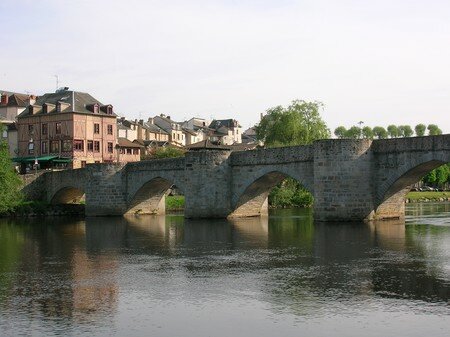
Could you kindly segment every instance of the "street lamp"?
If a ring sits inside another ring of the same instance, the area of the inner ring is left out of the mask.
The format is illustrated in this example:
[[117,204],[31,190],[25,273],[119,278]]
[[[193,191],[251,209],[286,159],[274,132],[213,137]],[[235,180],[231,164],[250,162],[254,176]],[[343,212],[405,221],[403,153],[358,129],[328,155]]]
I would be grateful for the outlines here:
[[30,138],[30,140],[28,146],[28,150],[29,154],[34,154],[35,156],[34,166],[35,168],[35,172],[37,175],[38,162],[37,158],[37,154],[35,150],[35,146],[33,138]]

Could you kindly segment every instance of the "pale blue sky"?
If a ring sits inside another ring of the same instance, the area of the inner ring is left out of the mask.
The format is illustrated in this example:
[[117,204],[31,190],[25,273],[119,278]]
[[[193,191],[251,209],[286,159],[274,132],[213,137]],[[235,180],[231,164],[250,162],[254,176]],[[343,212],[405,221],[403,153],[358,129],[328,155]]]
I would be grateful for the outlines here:
[[322,115],[332,130],[339,125],[351,126],[362,120],[368,125],[436,123],[446,132],[450,129],[450,2],[434,0],[424,1],[346,0],[220,1],[62,0],[0,0],[0,42],[3,47],[0,56],[0,88],[22,92],[27,91],[39,94],[55,90],[55,74],[59,75],[61,85],[76,90],[89,92],[103,102],[113,104],[117,113],[133,118],[165,113],[180,121],[191,116],[222,118],[236,117],[245,128],[258,121],[260,113],[273,106],[289,104],[292,99],[319,100],[326,104]]

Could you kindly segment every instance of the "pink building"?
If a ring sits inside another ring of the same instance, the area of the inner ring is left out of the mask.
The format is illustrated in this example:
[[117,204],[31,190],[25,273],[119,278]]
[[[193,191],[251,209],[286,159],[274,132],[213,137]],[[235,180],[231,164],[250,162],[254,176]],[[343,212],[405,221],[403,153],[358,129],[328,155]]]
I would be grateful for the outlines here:
[[69,90],[66,88],[55,93],[50,93],[39,97],[36,102],[23,111],[17,118],[18,140],[18,159],[24,161],[36,158],[41,165],[49,161],[56,163],[64,163],[71,168],[80,168],[89,163],[95,163],[114,162],[118,161],[117,150],[117,131],[116,116],[113,111],[113,106],[109,104],[103,104],[88,94]]

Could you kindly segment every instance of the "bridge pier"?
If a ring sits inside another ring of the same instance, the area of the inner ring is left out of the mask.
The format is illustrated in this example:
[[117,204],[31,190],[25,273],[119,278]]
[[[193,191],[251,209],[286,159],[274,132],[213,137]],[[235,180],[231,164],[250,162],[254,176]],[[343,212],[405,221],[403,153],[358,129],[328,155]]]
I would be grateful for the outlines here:
[[321,221],[358,221],[371,219],[373,215],[373,185],[372,172],[373,154],[370,148],[373,141],[367,140],[338,139],[340,140],[322,140],[314,143],[314,219]]
[[229,150],[215,150],[211,151],[193,151],[186,153],[185,162],[185,171],[186,177],[184,193],[185,193],[185,218],[226,218],[231,212],[230,202],[231,196],[230,186],[231,176],[231,170],[229,162],[229,158],[231,153]]
[[123,170],[124,164],[90,164],[84,169],[86,173],[85,191],[86,199],[85,212],[86,216],[113,216],[126,214],[127,206],[126,195],[124,189],[125,186]]

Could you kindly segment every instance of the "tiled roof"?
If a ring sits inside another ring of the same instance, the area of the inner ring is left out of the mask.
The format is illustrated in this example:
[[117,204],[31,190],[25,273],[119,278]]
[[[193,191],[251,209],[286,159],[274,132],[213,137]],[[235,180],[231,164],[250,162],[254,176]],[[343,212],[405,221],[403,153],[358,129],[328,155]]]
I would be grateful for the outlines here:
[[[91,114],[95,114],[88,107],[95,104],[99,104],[99,115],[111,116],[116,117],[115,113],[108,114],[101,108],[106,107],[102,103],[87,93],[66,90],[62,90],[54,93],[48,93],[44,95],[39,97],[33,105],[36,106],[41,106],[45,104],[50,104],[55,105],[59,102],[65,103],[71,106],[63,112],[73,112]],[[29,115],[31,113],[27,110],[25,110],[17,117],[24,117]],[[41,112],[36,113],[39,114],[43,114],[42,110]]]
[[133,142],[125,138],[120,137],[119,139],[118,137],[118,143],[119,147],[132,148],[140,148],[143,146],[135,142]]

